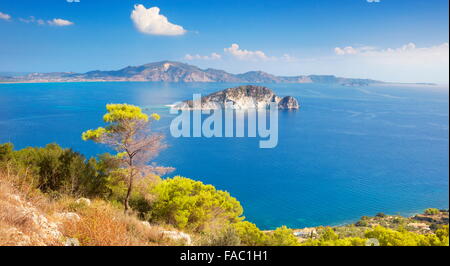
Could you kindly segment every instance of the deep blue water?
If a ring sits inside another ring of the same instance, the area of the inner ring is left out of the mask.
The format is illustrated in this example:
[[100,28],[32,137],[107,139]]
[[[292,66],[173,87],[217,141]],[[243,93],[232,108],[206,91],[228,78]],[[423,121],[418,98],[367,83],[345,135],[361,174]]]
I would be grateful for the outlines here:
[[240,201],[244,208],[246,217],[263,229],[269,229],[282,225],[297,227],[339,224],[356,220],[362,215],[373,215],[379,212],[408,215],[430,207],[449,208],[449,113],[448,88],[416,87],[346,87],[310,84],[266,84],[280,96],[291,95],[299,99],[303,108],[298,111],[284,111],[279,113],[279,143],[275,149],[260,149],[256,138],[172,138],[168,132],[168,126],[173,116],[164,105],[191,98],[194,92],[204,94],[236,85],[219,83],[179,84],[130,82],[104,83],[0,84],[0,142],[13,142],[17,147],[42,146],[53,141],[91,156],[106,151],[105,147],[89,142],[83,142],[80,137],[82,131],[99,126],[107,103],[127,103],[139,105],[162,115],[162,120],[155,125],[156,129],[166,133],[169,146],[156,160],[161,165],[172,166],[178,169],[172,175],[178,174],[202,181],[228,191]]

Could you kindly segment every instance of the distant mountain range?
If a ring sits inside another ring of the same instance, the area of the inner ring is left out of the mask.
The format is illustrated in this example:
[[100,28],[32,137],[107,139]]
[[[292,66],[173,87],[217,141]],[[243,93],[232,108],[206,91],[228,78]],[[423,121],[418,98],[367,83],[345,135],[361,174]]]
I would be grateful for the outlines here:
[[163,61],[137,66],[129,66],[119,70],[109,71],[103,71],[97,70],[84,73],[64,72],[42,73],[34,73],[18,76],[13,75],[0,77],[0,82],[71,82],[94,81],[148,81],[171,82],[218,82],[241,83],[315,83],[338,84],[348,86],[364,86],[384,82],[368,79],[363,79],[343,78],[330,75],[310,75],[288,76],[277,76],[261,71],[252,71],[240,74],[232,74],[225,71],[211,68],[205,69],[201,69],[195,66],[179,62],[169,61]]

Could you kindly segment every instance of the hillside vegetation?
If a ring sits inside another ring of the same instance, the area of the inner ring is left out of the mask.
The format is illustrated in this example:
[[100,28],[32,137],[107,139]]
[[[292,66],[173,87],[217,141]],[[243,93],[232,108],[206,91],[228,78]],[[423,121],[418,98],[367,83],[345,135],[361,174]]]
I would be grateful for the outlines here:
[[409,218],[379,214],[375,217],[364,217],[355,224],[336,227],[318,227],[310,237],[302,238],[293,235],[297,230],[281,227],[273,231],[262,231],[254,224],[244,220],[242,207],[238,201],[226,192],[217,190],[211,185],[205,185],[201,182],[182,177],[162,179],[156,176],[138,181],[130,201],[133,212],[129,214],[124,213],[123,201],[125,196],[127,185],[110,155],[106,154],[89,159],[69,149],[64,149],[55,144],[50,144],[43,148],[27,148],[15,151],[12,144],[1,144],[0,149],[0,245],[69,245],[73,244],[86,245],[249,245],[253,246],[276,245],[365,245],[369,238],[378,238],[381,245],[448,245],[448,213],[431,208],[424,214]]

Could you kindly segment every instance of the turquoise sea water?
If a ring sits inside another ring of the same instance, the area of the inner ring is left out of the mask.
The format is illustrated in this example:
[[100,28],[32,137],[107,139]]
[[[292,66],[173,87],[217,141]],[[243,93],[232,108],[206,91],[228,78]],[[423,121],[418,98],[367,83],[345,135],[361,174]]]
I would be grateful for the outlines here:
[[244,208],[246,217],[263,229],[269,229],[282,225],[297,227],[340,224],[353,221],[364,215],[374,215],[378,212],[409,215],[429,207],[449,208],[449,113],[448,88],[394,86],[364,87],[344,87],[332,85],[302,84],[265,84],[281,96],[292,95],[298,98],[302,106],[300,111],[282,111],[279,115],[279,143],[275,149],[260,149],[256,138],[172,138],[167,128],[173,116],[164,105],[191,98],[193,93],[205,94],[239,84],[208,83],[190,84],[136,82],[92,83],[0,84],[0,143],[12,142],[19,148],[44,145],[53,141],[91,156],[106,151],[105,147],[89,142],[83,142],[80,137],[82,131],[99,126],[107,103],[128,103],[143,106],[150,112],[158,112],[163,118],[154,126],[166,134],[169,146],[156,160],[160,165],[172,166],[177,169],[172,175],[178,174],[202,181],[228,191],[240,201]]

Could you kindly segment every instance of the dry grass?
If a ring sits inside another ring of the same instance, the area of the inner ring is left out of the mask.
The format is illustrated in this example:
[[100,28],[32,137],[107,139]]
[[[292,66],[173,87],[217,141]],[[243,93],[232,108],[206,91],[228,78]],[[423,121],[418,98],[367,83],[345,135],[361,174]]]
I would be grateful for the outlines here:
[[[47,230],[51,224],[45,222],[41,210],[33,205],[33,201],[37,205],[42,205],[45,200],[40,194],[33,195],[30,190],[24,189],[23,191],[18,188],[17,183],[14,183],[10,176],[0,173],[0,246],[25,245],[61,245],[60,241],[49,234]],[[44,232],[39,225],[40,222],[44,223]]]
[[114,217],[113,211],[105,206],[99,206],[94,208],[88,208],[78,213],[83,218],[79,221],[65,221],[63,224],[63,233],[67,236],[78,239],[81,245],[86,246],[112,246],[129,245],[132,243],[132,239],[128,235],[126,225]]
[[[57,201],[50,198],[33,187],[16,174],[0,169],[0,246],[5,245],[63,245],[68,238],[76,238],[82,246],[123,246],[172,245],[182,244],[166,238],[160,233],[164,230],[174,230],[173,228],[147,224],[138,219],[136,215],[125,215],[122,209],[106,201],[98,199],[91,200],[91,205],[77,204],[75,198],[68,196],[62,196]],[[36,215],[52,224],[57,224],[57,230],[62,234],[58,239],[46,237],[44,228],[40,228],[40,222],[36,223]],[[74,212],[82,219],[66,219],[56,218],[58,213]],[[26,210],[33,210],[31,214]]]
[[[106,202],[99,200],[94,200],[91,206],[78,206],[76,213],[82,217],[79,221],[65,221],[63,224],[63,234],[69,237],[78,239],[81,245],[86,246],[137,246],[160,245],[175,245],[162,237],[161,232],[163,228],[159,226],[150,225],[142,222],[132,215],[125,215],[121,209],[116,209]],[[74,208],[73,204],[70,208]]]

